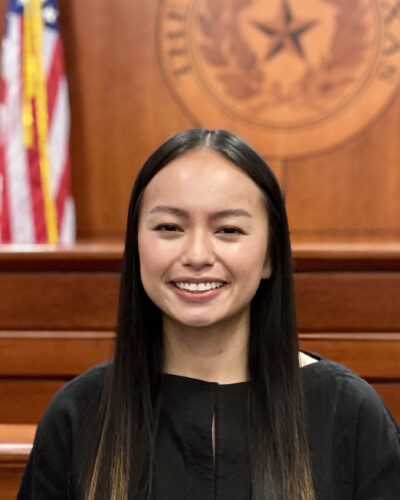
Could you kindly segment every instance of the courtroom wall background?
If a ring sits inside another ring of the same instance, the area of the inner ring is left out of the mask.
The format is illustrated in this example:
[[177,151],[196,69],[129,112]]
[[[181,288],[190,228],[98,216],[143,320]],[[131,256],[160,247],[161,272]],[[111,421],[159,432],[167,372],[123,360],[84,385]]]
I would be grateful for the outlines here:
[[[400,80],[400,10],[394,0],[303,0],[218,0],[160,0],[59,0],[60,18],[69,86],[72,120],[71,153],[73,190],[76,202],[78,235],[81,239],[117,237],[123,235],[131,186],[138,170],[151,151],[172,134],[196,126],[228,129],[238,133],[255,146],[272,166],[286,194],[293,242],[360,241],[400,241],[400,97],[398,91]],[[1,27],[4,23],[5,0],[1,0]]]

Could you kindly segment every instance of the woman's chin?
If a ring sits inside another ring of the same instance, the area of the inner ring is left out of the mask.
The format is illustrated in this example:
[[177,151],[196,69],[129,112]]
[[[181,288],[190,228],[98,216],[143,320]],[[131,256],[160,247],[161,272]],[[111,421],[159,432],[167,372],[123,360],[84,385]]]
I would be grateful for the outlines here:
[[172,323],[179,327],[180,326],[186,328],[204,328],[211,327],[220,322],[220,318],[212,318],[208,315],[202,314],[195,314],[191,315],[185,315],[174,317],[168,317],[167,321]]

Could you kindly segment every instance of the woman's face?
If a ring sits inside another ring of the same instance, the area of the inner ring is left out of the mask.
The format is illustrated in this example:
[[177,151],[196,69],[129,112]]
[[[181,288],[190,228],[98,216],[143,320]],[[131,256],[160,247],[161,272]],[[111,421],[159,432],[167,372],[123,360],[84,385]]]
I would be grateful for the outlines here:
[[154,176],[144,191],[139,218],[138,237],[141,277],[144,288],[149,297],[162,311],[165,319],[185,326],[204,327],[235,319],[248,323],[251,301],[262,278],[269,278],[271,271],[267,256],[268,224],[267,215],[261,190],[250,177],[227,159],[215,152],[207,150],[198,150],[176,158]]

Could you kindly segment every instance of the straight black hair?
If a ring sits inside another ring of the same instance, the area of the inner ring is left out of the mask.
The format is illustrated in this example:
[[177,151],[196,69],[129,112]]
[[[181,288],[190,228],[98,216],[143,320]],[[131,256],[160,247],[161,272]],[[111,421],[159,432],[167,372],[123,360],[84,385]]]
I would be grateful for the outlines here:
[[141,201],[144,190],[153,177],[173,159],[198,149],[210,150],[222,155],[246,173],[263,191],[269,221],[268,250],[273,272],[269,279],[262,280],[251,304],[248,364],[251,381],[248,404],[248,433],[252,480],[252,500],[314,500],[301,389],[290,241],[284,200],[275,176],[262,158],[243,139],[223,130],[194,129],[176,135],[163,144],[150,156],[137,176],[130,200],[120,292],[115,353],[104,387],[94,450],[86,480],[86,500],[109,498],[113,500],[147,500],[151,498],[152,476],[159,407],[160,390],[163,368],[163,356],[161,312],[148,297],[141,282],[138,248],[138,223]]

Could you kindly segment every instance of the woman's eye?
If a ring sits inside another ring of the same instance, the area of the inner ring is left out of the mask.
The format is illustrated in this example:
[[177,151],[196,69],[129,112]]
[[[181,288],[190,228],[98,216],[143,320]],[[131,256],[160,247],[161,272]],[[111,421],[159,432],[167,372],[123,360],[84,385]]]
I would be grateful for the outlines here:
[[180,231],[180,228],[177,226],[173,224],[159,224],[155,229],[156,231],[165,232],[171,232]]
[[244,234],[242,230],[238,228],[228,226],[230,227],[224,227],[218,230],[219,233],[230,235],[239,234]]

